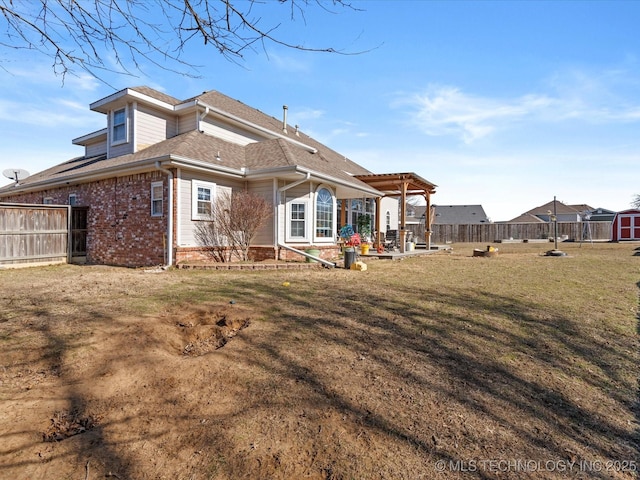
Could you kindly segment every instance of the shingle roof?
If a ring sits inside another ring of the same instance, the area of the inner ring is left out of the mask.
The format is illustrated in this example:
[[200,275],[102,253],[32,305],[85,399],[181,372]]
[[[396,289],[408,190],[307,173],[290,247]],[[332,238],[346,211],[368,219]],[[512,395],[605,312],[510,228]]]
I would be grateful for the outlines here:
[[[556,200],[555,203],[555,209],[557,214],[576,213],[587,210],[592,210],[592,207],[584,204],[580,205],[576,205],[570,206]],[[547,215],[549,211],[554,212],[554,202],[553,200],[545,204],[525,212],[532,215]]]
[[489,220],[482,206],[480,205],[434,205],[435,211],[434,224],[467,224],[488,223]]
[[[502,223],[548,223],[541,218],[536,216],[529,213],[525,213],[515,218],[505,222],[499,222]],[[546,215],[546,210],[545,213]]]
[[[103,156],[87,158],[78,157],[31,176],[20,182],[21,187],[47,180],[63,179],[67,176],[91,175],[100,171],[121,167],[125,168],[135,163],[170,157],[179,157],[229,168],[255,170],[289,166],[298,166],[360,186],[367,186],[351,175],[370,174],[369,170],[350,160],[305,134],[289,126],[286,135],[282,130],[282,122],[253,108],[216,91],[209,91],[187,100],[181,101],[148,87],[133,87],[132,90],[175,106],[191,102],[196,99],[206,104],[272,132],[280,137],[284,136],[298,143],[292,143],[282,138],[265,140],[243,146],[228,142],[195,130],[161,141],[135,153],[107,159]],[[301,145],[306,145],[316,150],[314,154]]]
[[130,88],[130,90],[133,90],[171,105],[177,105],[183,102],[174,97],[158,91],[152,88],[145,86],[138,86]]

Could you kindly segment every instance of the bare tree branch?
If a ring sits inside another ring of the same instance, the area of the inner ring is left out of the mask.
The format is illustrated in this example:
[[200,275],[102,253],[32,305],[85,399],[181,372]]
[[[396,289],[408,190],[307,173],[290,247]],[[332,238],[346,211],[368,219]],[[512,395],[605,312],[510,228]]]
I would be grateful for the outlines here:
[[265,50],[268,43],[302,51],[352,55],[365,52],[349,52],[331,47],[306,46],[288,41],[278,34],[282,23],[268,24],[257,12],[256,6],[272,8],[290,7],[290,21],[300,17],[306,24],[306,15],[312,6],[318,6],[325,13],[336,14],[330,7],[359,10],[344,0],[279,0],[275,2],[255,0],[0,0],[0,48],[34,50],[52,58],[54,71],[63,76],[81,69],[102,80],[100,72],[115,72],[125,75],[132,75],[148,63],[168,71],[196,77],[198,66],[182,59],[186,49],[196,39],[214,48],[227,60],[238,63],[244,58],[245,51],[260,43]]

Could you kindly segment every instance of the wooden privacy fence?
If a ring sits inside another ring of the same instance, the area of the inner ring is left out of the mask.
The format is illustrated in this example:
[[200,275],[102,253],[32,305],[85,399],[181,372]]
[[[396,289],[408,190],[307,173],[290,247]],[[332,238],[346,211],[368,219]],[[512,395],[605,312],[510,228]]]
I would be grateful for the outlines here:
[[[547,223],[489,223],[485,224],[432,224],[431,244],[459,243],[463,242],[478,243],[494,242],[507,239],[522,240],[547,239],[554,237],[554,225]],[[558,236],[576,241],[605,240],[611,240],[611,222],[570,222],[558,222]],[[407,229],[412,231],[420,243],[425,241],[423,225],[407,225]]]
[[13,204],[5,203],[0,203],[0,266],[6,266],[22,264],[38,263],[68,262],[69,258],[70,207],[66,206]]

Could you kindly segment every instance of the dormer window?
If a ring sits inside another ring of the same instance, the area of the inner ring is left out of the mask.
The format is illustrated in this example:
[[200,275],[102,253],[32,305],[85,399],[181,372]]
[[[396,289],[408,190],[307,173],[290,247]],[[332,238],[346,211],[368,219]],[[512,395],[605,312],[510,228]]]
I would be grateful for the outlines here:
[[112,135],[111,142],[112,144],[123,143],[127,142],[127,122],[126,107],[121,109],[113,111],[112,114]]

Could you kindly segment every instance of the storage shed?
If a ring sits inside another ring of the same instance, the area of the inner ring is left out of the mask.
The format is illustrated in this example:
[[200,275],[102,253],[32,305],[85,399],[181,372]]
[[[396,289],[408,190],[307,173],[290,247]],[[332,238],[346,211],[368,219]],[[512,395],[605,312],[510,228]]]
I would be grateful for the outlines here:
[[631,209],[624,211],[618,212],[615,216],[612,223],[612,233],[611,237],[612,241],[640,240],[640,209]]

